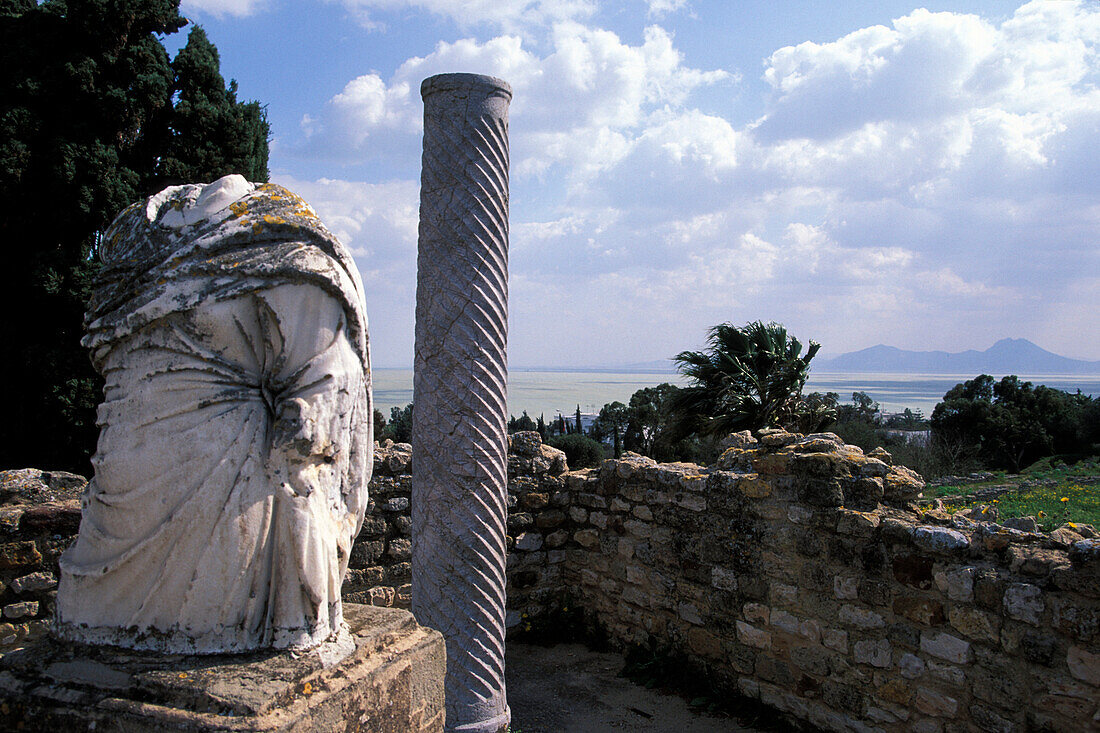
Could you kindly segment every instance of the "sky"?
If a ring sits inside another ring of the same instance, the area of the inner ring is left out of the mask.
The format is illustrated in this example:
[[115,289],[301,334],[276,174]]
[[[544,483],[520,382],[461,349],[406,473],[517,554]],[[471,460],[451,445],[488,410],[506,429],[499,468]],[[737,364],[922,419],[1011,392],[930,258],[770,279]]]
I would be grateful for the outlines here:
[[[265,103],[272,130],[271,179],[304,196],[355,256],[365,287],[374,365],[411,367],[422,119],[419,82],[438,72],[484,72],[510,82],[511,197],[509,363],[514,367],[622,365],[663,359],[704,345],[707,328],[721,322],[779,321],[804,342],[819,341],[823,358],[881,343],[914,350],[987,348],[1000,338],[1020,336],[1067,357],[1100,359],[1100,3],[1065,0],[998,2],[687,0],[182,0],[182,14],[205,29],[221,54],[223,76],[238,80],[240,97]],[[172,53],[185,42],[186,29],[164,40]]]

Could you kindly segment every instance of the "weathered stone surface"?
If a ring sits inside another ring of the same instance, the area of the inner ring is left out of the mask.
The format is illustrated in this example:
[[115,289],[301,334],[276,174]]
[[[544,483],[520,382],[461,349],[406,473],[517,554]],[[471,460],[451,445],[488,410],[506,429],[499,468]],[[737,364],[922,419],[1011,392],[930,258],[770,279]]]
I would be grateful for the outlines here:
[[856,662],[862,664],[867,664],[884,669],[891,667],[891,659],[892,647],[886,639],[857,641],[853,646],[853,655]]
[[924,661],[919,657],[911,653],[905,653],[900,658],[898,664],[898,669],[902,676],[908,679],[916,679],[923,675],[926,669]]
[[926,483],[915,471],[903,466],[890,466],[889,471],[884,479],[883,485],[884,491],[884,499],[888,502],[901,503],[911,501],[920,497]]
[[739,491],[747,497],[752,498],[763,498],[769,496],[772,490],[771,485],[757,474],[747,474],[740,477],[737,484]]
[[10,586],[15,593],[19,594],[43,590],[47,590],[57,586],[57,581],[53,574],[49,572],[37,572],[25,576],[19,577],[11,581]]
[[916,528],[913,535],[913,542],[919,547],[927,551],[941,553],[952,553],[969,548],[969,538],[959,531],[940,527],[921,526]]
[[958,703],[956,699],[930,688],[918,687],[914,699],[915,707],[925,714],[938,717],[954,717],[958,709]]
[[869,610],[853,605],[843,605],[838,614],[839,620],[843,623],[863,629],[868,629],[881,628],[885,626],[885,622],[881,615]]
[[[1087,552],[1071,562],[1064,543],[944,512],[915,513],[897,505],[858,513],[802,503],[798,498],[803,475],[793,473],[791,456],[808,456],[806,466],[823,472],[816,480],[843,473],[843,486],[862,476],[864,455],[846,447],[832,454],[799,454],[757,446],[745,452],[733,470],[710,470],[703,491],[683,484],[684,478],[701,474],[696,467],[651,465],[640,458],[628,458],[630,479],[619,477],[618,462],[610,461],[606,477],[591,469],[555,478],[527,467],[509,477],[512,495],[546,494],[567,518],[549,535],[535,521],[548,507],[526,511],[517,499],[509,509],[509,524],[545,538],[540,550],[511,552],[508,563],[510,625],[513,633],[523,633],[522,614],[530,621],[560,607],[560,592],[570,593],[570,604],[605,626],[613,644],[659,643],[695,662],[705,662],[712,680],[766,692],[768,700],[827,730],[936,730],[947,733],[975,730],[1074,730],[1094,715],[1097,686],[1087,681],[1089,657],[1100,638],[1100,575]],[[1044,604],[1037,627],[1011,617],[1004,604],[1005,589],[1019,583],[1037,586]],[[942,553],[916,547],[911,538],[917,526],[936,526],[979,537],[965,550]],[[771,494],[751,499],[737,488],[743,472],[760,475],[749,462],[770,455],[780,455],[788,470],[765,475]],[[354,595],[367,587],[378,593],[377,603],[400,605],[399,579],[376,568],[363,572]],[[376,501],[408,496],[407,474],[371,484]],[[380,513],[382,524],[365,542],[399,537],[401,512]],[[705,495],[708,509],[693,513],[670,502],[677,493]],[[877,614],[885,626],[862,627],[852,609]],[[980,539],[1002,531],[1008,539],[1001,549],[988,551]],[[0,634],[21,635],[21,624],[0,624]],[[866,517],[869,531],[856,533],[849,521]],[[20,577],[39,569],[33,566],[0,579]],[[582,530],[589,548],[571,539]]]
[[35,506],[49,503],[79,500],[87,484],[87,479],[79,475],[62,471],[47,471],[31,468],[0,471],[0,505],[28,505]]
[[4,606],[3,611],[3,617],[7,619],[20,619],[37,615],[39,605],[37,601],[24,601]]
[[826,629],[822,634],[822,644],[826,647],[846,654],[848,650],[848,632],[837,629]]
[[1032,624],[1037,626],[1044,609],[1044,603],[1040,589],[1035,585],[1023,583],[1013,583],[1006,588],[1004,596],[1004,608],[1007,614],[1012,618]]
[[38,550],[34,541],[20,541],[0,544],[0,570],[18,569],[36,566],[42,561],[42,557]]
[[137,733],[174,729],[196,731],[288,731],[318,733],[355,728],[386,733],[426,733],[443,731],[444,642],[438,632],[418,626],[407,611],[348,605],[344,614],[351,630],[350,647],[339,653],[324,646],[303,655],[288,652],[206,657],[168,656],[48,642],[3,657],[0,678],[0,728],[30,731],[85,730]]
[[742,621],[737,621],[735,625],[738,639],[743,644],[761,649],[769,649],[771,646],[771,636],[767,631],[755,627]]
[[749,430],[744,430],[739,432],[731,433],[721,440],[719,444],[719,449],[723,451],[733,448],[742,450],[750,448],[756,445],[758,441],[754,438]]
[[310,647],[341,632],[339,587],[367,504],[367,484],[373,464],[369,364],[362,284],[351,254],[327,231],[304,201],[277,185],[247,183],[241,176],[227,176],[212,184],[172,187],[126,209],[111,225],[98,251],[102,263],[90,302],[84,343],[106,383],[94,477],[88,486],[79,538],[61,559],[57,631],[68,639],[182,653]]
[[922,631],[921,636],[921,651],[944,660],[960,664],[971,662],[973,656],[970,643],[951,635],[933,631]]
[[954,570],[942,570],[934,573],[934,579],[937,586],[950,599],[956,601],[972,601],[974,580],[976,569],[972,567],[964,567]]
[[589,529],[582,529],[573,534],[573,540],[584,547],[591,548],[596,548],[599,544],[599,535],[595,530]]
[[[419,621],[442,632],[447,642],[447,726],[476,733],[494,733],[507,727],[509,718],[504,679],[505,587],[505,527],[508,468],[506,421],[508,274],[508,109],[512,89],[500,79],[472,74],[442,74],[423,81],[424,123],[413,383],[418,407],[413,412],[414,502],[433,510],[414,513],[413,609]],[[544,451],[540,443],[530,465],[533,475],[564,473],[564,456],[558,450]],[[521,449],[531,453],[535,435]]]
[[1066,661],[1072,675],[1076,678],[1094,686],[1100,687],[1100,654],[1093,653],[1077,646],[1071,646],[1068,651]]
[[950,607],[948,615],[951,626],[966,636],[974,639],[991,642],[996,642],[999,637],[999,620],[984,612],[979,610],[959,605]]

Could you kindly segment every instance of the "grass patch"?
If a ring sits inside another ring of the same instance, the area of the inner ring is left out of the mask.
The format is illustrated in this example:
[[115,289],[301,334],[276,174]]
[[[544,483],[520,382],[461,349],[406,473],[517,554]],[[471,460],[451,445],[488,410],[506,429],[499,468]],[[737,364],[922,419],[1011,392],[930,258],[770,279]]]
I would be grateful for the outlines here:
[[1044,459],[1029,467],[1020,474],[995,473],[989,478],[973,483],[932,486],[925,491],[925,499],[941,498],[947,510],[951,512],[981,504],[991,504],[997,508],[1000,520],[1010,517],[1034,516],[1045,531],[1050,531],[1068,522],[1100,525],[1100,458],[1093,457],[1075,461],[1056,456]]

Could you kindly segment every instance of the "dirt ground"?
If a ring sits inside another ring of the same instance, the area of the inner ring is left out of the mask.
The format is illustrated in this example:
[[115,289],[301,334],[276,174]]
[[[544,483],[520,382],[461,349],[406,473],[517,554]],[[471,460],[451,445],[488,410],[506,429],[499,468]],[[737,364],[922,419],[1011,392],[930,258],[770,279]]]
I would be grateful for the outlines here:
[[561,644],[548,647],[509,642],[506,654],[506,683],[513,733],[597,733],[607,731],[657,731],[679,733],[725,733],[757,730],[741,726],[736,720],[694,712],[681,697],[646,688],[618,675],[624,663],[619,654],[594,652],[580,644]]

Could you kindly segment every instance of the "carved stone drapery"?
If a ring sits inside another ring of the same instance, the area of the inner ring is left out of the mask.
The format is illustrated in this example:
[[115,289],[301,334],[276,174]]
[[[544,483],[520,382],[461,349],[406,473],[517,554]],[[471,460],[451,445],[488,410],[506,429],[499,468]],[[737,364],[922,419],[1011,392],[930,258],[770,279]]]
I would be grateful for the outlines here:
[[64,639],[173,653],[224,653],[269,648],[314,648],[331,641],[348,652],[352,647],[343,624],[340,591],[351,548],[363,520],[373,456],[369,357],[362,285],[350,252],[329,233],[306,202],[278,185],[250,183],[237,174],[209,184],[171,187],[126,209],[112,225],[99,249],[102,262],[89,307],[85,344],[105,382],[94,476],[85,493],[79,538],[61,558],[56,633]]

